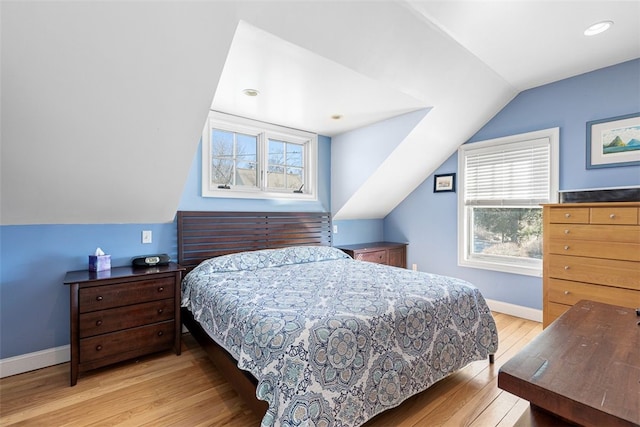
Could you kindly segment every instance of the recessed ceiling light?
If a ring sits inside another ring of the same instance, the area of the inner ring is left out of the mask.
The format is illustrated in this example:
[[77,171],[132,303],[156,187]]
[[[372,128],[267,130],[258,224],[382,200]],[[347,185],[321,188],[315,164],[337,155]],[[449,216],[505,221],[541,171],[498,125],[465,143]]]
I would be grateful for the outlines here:
[[591,36],[599,34],[609,29],[614,23],[613,21],[605,20],[607,21],[602,21],[594,24],[590,26],[584,31],[584,35],[587,36]]
[[241,92],[247,96],[251,97],[255,97],[259,95],[259,91],[255,89],[245,89]]
[[331,116],[331,119],[336,120],[340,120],[343,116],[339,114],[335,114]]

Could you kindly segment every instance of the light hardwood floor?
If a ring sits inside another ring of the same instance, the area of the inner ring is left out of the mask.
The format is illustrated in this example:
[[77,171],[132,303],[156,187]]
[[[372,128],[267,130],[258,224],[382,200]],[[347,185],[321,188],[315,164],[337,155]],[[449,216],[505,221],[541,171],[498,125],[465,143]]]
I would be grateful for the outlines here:
[[[252,413],[220,375],[191,335],[184,335],[182,356],[164,353],[81,374],[76,387],[69,387],[69,367],[68,363],[6,378],[0,380],[0,426],[115,426],[227,426],[232,427],[259,426],[261,420]],[[456,426],[512,426],[528,406],[527,402],[499,389],[497,385],[497,374],[501,365],[541,332],[542,324],[494,312],[498,328],[500,342],[494,365],[489,364],[488,360],[475,362],[439,382],[424,392],[407,400],[400,406],[382,414],[367,423],[365,427]]]

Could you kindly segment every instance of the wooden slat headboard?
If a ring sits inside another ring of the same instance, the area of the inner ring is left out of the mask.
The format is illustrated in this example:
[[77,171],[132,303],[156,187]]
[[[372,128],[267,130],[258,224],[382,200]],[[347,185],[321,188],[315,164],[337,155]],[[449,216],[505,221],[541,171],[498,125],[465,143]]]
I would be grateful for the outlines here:
[[324,212],[224,212],[178,211],[177,217],[178,243],[178,263],[189,271],[206,259],[218,256],[244,251],[279,248],[300,245],[315,245],[332,246],[332,231],[331,214]]

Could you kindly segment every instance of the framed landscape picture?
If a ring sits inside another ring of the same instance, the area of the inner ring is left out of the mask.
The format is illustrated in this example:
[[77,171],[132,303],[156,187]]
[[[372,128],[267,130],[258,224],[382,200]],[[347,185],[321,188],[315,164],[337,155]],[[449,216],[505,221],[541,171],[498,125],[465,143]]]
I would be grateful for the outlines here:
[[627,115],[587,122],[587,160],[586,165],[587,169],[623,166],[640,165],[640,112]]
[[446,174],[434,175],[434,192],[455,192],[455,173]]

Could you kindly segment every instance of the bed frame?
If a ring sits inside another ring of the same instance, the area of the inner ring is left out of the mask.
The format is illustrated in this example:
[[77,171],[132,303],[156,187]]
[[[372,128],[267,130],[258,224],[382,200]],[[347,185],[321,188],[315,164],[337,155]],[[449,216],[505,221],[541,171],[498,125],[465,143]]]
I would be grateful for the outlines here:
[[[178,252],[178,263],[189,271],[196,267],[200,262],[213,257],[244,251],[281,248],[290,246],[313,245],[332,246],[332,227],[330,214],[325,212],[222,212],[178,211],[177,218]],[[257,381],[251,374],[238,368],[237,363],[229,353],[212,340],[194,319],[190,311],[182,308],[182,321],[218,368],[220,372],[253,411],[262,419],[268,408],[268,404],[255,396]]]

